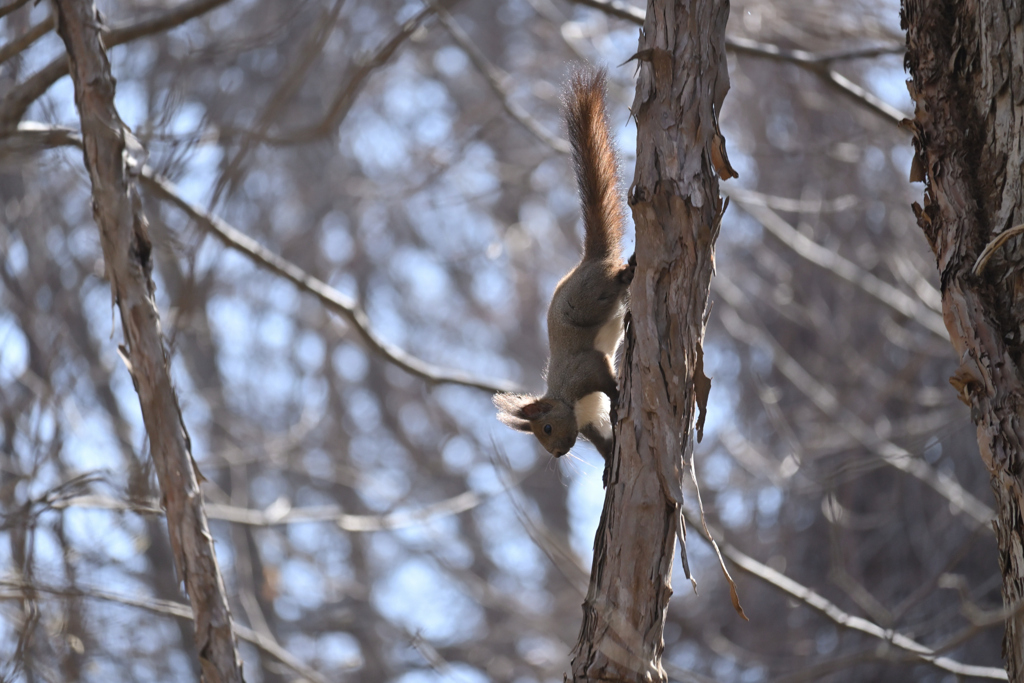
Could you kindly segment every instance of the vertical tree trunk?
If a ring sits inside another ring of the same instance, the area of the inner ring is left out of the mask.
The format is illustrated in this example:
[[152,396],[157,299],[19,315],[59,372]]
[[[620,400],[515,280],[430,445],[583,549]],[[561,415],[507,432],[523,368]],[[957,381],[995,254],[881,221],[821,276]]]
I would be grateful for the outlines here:
[[701,369],[705,311],[714,261],[714,248],[722,207],[715,170],[729,178],[731,174],[717,126],[717,113],[728,87],[724,38],[729,0],[650,0],[638,48],[639,76],[633,110],[638,126],[638,152],[635,176],[629,196],[637,231],[637,272],[631,288],[632,323],[627,334],[616,435],[616,450],[607,471],[607,495],[595,541],[595,554],[579,640],[573,653],[572,670],[574,681],[665,681],[661,663],[664,621],[671,591],[671,572],[680,512],[684,459],[689,443],[699,385],[707,389]]
[[910,179],[926,181],[923,206],[913,205],[918,221],[935,254],[941,279],[944,319],[961,365],[950,381],[971,410],[982,459],[989,471],[997,505],[996,528],[1004,605],[1010,611],[1002,647],[1010,681],[1024,681],[1024,612],[1020,609],[1024,588],[1024,479],[1024,426],[1021,419],[1024,406],[1024,327],[1024,247],[1019,237],[992,243],[997,237],[1024,222],[1024,130],[1024,32],[1021,3],[1011,0],[974,0],[934,2],[903,0],[902,25],[907,31],[907,66],[913,79],[909,86],[916,105],[915,120],[906,122],[913,132],[916,155]]
[[138,395],[166,510],[169,534],[179,579],[184,581],[194,614],[195,640],[204,682],[242,682],[241,662],[236,647],[224,584],[218,567],[187,434],[171,379],[158,313],[153,296],[151,244],[135,178],[143,161],[133,158],[126,145],[127,130],[114,108],[115,81],[99,37],[103,22],[91,0],[55,0],[57,30],[65,44],[81,122],[85,164],[91,180],[94,217],[100,229],[105,266],[120,313],[126,344],[120,349],[131,374]]

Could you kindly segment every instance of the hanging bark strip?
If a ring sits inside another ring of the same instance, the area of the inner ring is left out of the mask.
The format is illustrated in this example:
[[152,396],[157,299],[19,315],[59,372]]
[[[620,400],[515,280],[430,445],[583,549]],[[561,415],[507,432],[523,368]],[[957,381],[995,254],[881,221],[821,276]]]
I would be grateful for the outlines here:
[[998,543],[1004,605],[1008,612],[1003,647],[1009,681],[1024,681],[1024,613],[1021,608],[1024,591],[1024,458],[1022,414],[1024,407],[1024,246],[1020,237],[1000,239],[1024,221],[1024,39],[1021,3],[1001,0],[932,1],[904,0],[901,17],[907,37],[906,65],[913,79],[907,83],[916,106],[914,119],[903,124],[914,133],[915,154],[910,180],[925,182],[923,205],[913,204],[919,224],[935,254],[941,280],[944,321],[961,365],[950,381],[971,412],[983,461],[989,471],[997,505],[994,526]]
[[127,142],[133,140],[114,108],[115,81],[99,37],[103,22],[93,3],[86,0],[55,0],[58,33],[65,43],[81,122],[85,164],[91,180],[94,217],[100,229],[106,273],[111,282],[113,298],[119,308],[126,344],[119,348],[137,391],[164,502],[178,576],[185,582],[194,615],[195,639],[204,682],[242,682],[242,668],[235,642],[223,580],[217,564],[187,433],[169,373],[169,364],[153,294],[151,244],[136,181],[143,160],[132,157]]
[[[689,468],[684,456],[689,451],[697,394],[707,395],[701,364],[706,309],[714,259],[714,245],[723,208],[715,172],[724,178],[733,177],[716,117],[729,86],[724,39],[729,7],[728,0],[650,0],[637,54],[639,77],[632,111],[638,125],[638,151],[635,175],[629,196],[637,231],[637,273],[631,289],[632,323],[627,333],[614,456],[607,469],[607,493],[595,544],[595,554],[579,640],[573,652],[573,681],[666,681],[661,662],[664,622],[671,591],[671,571],[677,533],[681,530],[682,481]],[[682,566],[687,567],[684,544]]]

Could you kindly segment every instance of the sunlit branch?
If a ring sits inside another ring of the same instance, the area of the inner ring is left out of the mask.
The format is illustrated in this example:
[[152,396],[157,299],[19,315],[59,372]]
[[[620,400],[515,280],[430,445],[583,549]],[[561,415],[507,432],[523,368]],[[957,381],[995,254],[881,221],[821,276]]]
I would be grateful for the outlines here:
[[239,172],[252,149],[266,133],[283,110],[302,86],[310,70],[320,55],[327,41],[334,31],[341,11],[346,0],[336,0],[329,10],[324,10],[322,16],[314,22],[310,37],[301,47],[293,66],[285,73],[267,101],[266,106],[261,113],[253,134],[246,135],[229,162],[225,164],[213,192],[209,205],[215,206],[220,195],[229,184],[238,183],[241,175]]
[[[96,588],[61,588],[35,583],[30,584],[0,580],[0,587],[8,589],[0,593],[0,601],[22,599],[27,591],[42,592],[57,596],[87,598],[117,603],[146,610],[158,614],[193,621],[193,612],[189,605],[172,601],[155,598],[134,597],[112,593]],[[232,628],[237,637],[254,645],[279,661],[294,672],[315,683],[330,683],[328,678],[306,665],[273,640],[247,627],[235,622]]]
[[147,168],[143,170],[143,179],[147,187],[161,198],[177,206],[205,230],[215,236],[226,246],[242,253],[260,265],[290,281],[302,290],[315,296],[329,309],[344,318],[371,349],[406,371],[431,383],[452,383],[492,392],[517,391],[516,385],[496,380],[477,378],[462,372],[438,367],[425,362],[381,338],[372,327],[366,313],[356,301],[309,274],[296,265],[268,249],[216,216],[208,213],[181,197],[174,185]]
[[[892,123],[898,124],[906,117],[903,113],[831,68],[832,64],[839,61],[905,53],[905,45],[901,44],[870,46],[823,53],[815,53],[802,50],[791,50],[741,37],[726,37],[726,47],[734,53],[794,64],[819,76],[829,85]],[[645,14],[644,10],[616,0],[571,0],[576,3],[598,9],[610,15],[643,25]]]
[[[104,46],[108,49],[127,42],[163,31],[186,22],[230,1],[231,0],[192,0],[152,17],[110,28],[101,28]],[[50,86],[60,78],[68,74],[68,62],[66,56],[62,54],[26,80],[13,87],[0,102],[0,131],[16,127],[30,105],[47,91]]]
[[[402,369],[433,384],[456,384],[491,392],[522,391],[518,385],[500,380],[475,377],[469,374],[432,365],[383,340],[371,327],[368,316],[358,303],[324,282],[310,275],[293,263],[264,247],[218,217],[208,213],[184,199],[172,183],[145,166],[141,177],[146,186],[163,199],[175,205],[228,247],[245,255],[260,265],[290,281],[302,290],[315,296],[329,309],[340,315],[353,327],[368,346]],[[56,146],[81,146],[81,138],[71,129],[27,122],[20,125],[16,133],[0,136],[0,159],[21,154],[34,153]]]
[[849,282],[900,314],[914,320],[943,340],[948,340],[948,333],[941,316],[917,299],[906,294],[833,251],[818,244],[801,233],[766,205],[747,201],[742,191],[735,192],[730,188],[723,188],[722,192],[735,200],[737,204],[784,244],[806,260]]
[[275,145],[293,145],[314,142],[336,130],[350,110],[371,74],[389,61],[399,48],[434,12],[434,7],[427,6],[408,20],[389,38],[368,54],[358,57],[333,98],[330,106],[320,121],[312,125],[276,134],[244,131],[257,139]]
[[732,200],[746,204],[766,207],[778,211],[806,214],[835,213],[849,210],[861,203],[861,199],[855,195],[848,194],[832,199],[796,199],[767,194],[737,187],[728,187],[728,193]]
[[[413,510],[377,515],[356,515],[344,513],[338,506],[330,505],[326,506],[293,508],[287,503],[276,503],[263,510],[206,502],[207,518],[255,527],[269,527],[308,523],[332,523],[347,532],[369,532],[408,528],[473,509],[495,496],[504,493],[503,489],[492,494],[479,494],[469,491],[454,497]],[[95,495],[85,495],[52,501],[47,504],[54,509],[80,508],[119,511],[129,511],[145,515],[163,515],[164,511],[157,501],[130,501]]]
[[[1000,668],[965,664],[944,656],[939,656],[930,648],[892,629],[886,629],[866,619],[847,613],[815,591],[747,555],[723,539],[722,532],[716,528],[714,535],[718,540],[723,554],[744,571],[816,610],[841,627],[860,632],[891,644],[918,659],[955,674],[997,680],[1007,680],[1006,671]],[[698,514],[692,510],[684,509],[684,513],[692,526],[701,531]]]
[[480,49],[474,44],[469,36],[443,8],[435,7],[439,20],[456,43],[468,56],[478,71],[484,78],[501,103],[506,112],[525,129],[543,143],[561,154],[568,154],[570,150],[569,142],[552,133],[512,99],[505,84],[508,80],[508,76],[490,62]]
[[864,447],[889,465],[922,481],[950,502],[952,511],[963,513],[971,522],[970,526],[991,529],[990,523],[994,516],[993,510],[967,491],[949,474],[936,470],[921,458],[916,457],[904,448],[882,437],[855,414],[843,406],[832,392],[820,383],[781,346],[769,333],[742,320],[736,311],[746,309],[745,295],[728,279],[719,277],[716,281],[716,292],[732,307],[722,312],[720,318],[728,333],[736,339],[750,346],[765,345],[771,349],[774,366],[823,413]]

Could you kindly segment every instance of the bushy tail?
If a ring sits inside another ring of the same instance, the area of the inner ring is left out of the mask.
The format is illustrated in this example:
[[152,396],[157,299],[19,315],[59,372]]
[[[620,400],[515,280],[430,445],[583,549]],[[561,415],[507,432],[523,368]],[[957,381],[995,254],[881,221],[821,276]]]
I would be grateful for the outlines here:
[[605,71],[586,68],[576,71],[571,77],[564,98],[564,108],[575,173],[580,192],[585,230],[584,260],[600,260],[618,257],[623,230],[622,207],[618,192],[617,160],[610,136],[605,105]]

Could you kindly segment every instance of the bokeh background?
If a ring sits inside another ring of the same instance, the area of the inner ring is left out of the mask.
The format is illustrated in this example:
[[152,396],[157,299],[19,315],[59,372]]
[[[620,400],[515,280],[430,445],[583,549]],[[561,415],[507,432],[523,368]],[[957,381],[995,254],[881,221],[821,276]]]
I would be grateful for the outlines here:
[[[741,176],[721,185],[731,199],[719,240],[705,361],[714,383],[706,432],[694,455],[705,511],[737,582],[749,624],[735,616],[712,548],[691,528],[687,549],[700,592],[694,595],[678,566],[665,636],[664,666],[677,681],[955,681],[1000,673],[999,577],[987,482],[967,413],[947,381],[957,365],[942,324],[934,261],[909,209],[922,190],[908,181],[912,150],[897,122],[908,110],[898,4],[891,0],[734,0],[729,24],[731,89],[721,115],[731,161]],[[608,68],[610,117],[620,151],[623,195],[632,177],[636,130],[629,118],[638,27],[629,14],[562,0],[467,0],[439,5],[387,0],[100,0],[105,25],[125,30],[185,8],[198,16],[149,28],[110,49],[120,114],[148,153],[148,165],[183,196],[358,303],[381,339],[442,371],[542,391],[546,347],[545,311],[554,284],[578,259],[582,227],[559,115],[560,86],[575,63],[588,62]],[[173,205],[148,193],[158,304],[235,619],[290,655],[288,662],[249,641],[240,642],[248,681],[560,682],[578,632],[602,494],[600,456],[581,439],[571,456],[554,461],[534,441],[497,423],[487,390],[410,373],[378,351],[319,299],[218,241]],[[70,79],[47,76],[65,56],[45,4],[6,0],[0,20],[0,681],[185,681],[199,678],[190,622],[174,567],[136,395],[116,348],[122,336],[104,270],[81,151],[28,135],[41,126],[79,128]],[[893,643],[897,633],[949,658],[932,664]],[[830,610],[793,587],[812,590]]]

